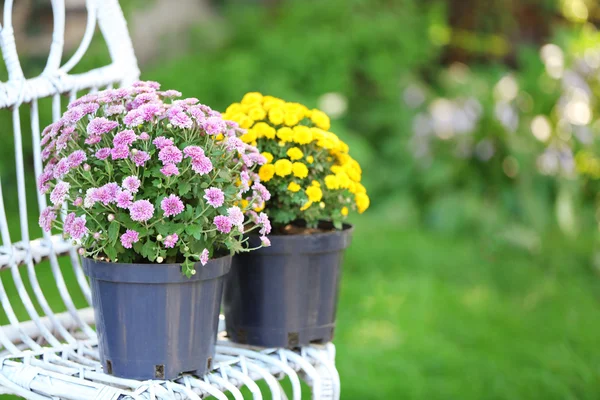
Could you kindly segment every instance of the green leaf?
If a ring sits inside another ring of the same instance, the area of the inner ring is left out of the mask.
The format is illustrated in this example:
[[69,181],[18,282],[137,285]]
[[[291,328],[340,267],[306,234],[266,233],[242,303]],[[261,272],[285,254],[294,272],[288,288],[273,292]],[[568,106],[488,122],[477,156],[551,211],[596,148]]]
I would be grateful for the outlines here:
[[188,182],[182,182],[178,184],[179,195],[181,195],[182,196],[190,192],[191,188],[191,184]]
[[105,253],[111,261],[114,261],[117,257],[117,252],[115,248],[111,246],[107,246],[109,247],[105,247],[104,250]]
[[108,235],[109,243],[114,245],[116,243],[119,233],[120,226],[118,222],[114,221],[112,221],[109,226],[108,231]]
[[199,240],[201,237],[202,231],[202,227],[200,224],[194,223],[196,224],[191,224],[186,226],[185,231],[190,235]]
[[141,255],[145,258],[151,261],[154,261],[156,256],[155,252],[154,243],[150,240],[148,239],[141,249]]

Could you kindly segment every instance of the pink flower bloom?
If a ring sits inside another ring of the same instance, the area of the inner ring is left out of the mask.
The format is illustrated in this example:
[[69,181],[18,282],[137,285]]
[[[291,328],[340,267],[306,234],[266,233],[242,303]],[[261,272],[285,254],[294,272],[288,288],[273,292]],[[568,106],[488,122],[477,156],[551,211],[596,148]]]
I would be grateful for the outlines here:
[[146,132],[142,132],[138,137],[140,140],[145,141],[149,140],[150,138],[149,134]]
[[111,116],[125,113],[126,111],[125,107],[121,104],[116,104],[118,105],[112,105],[107,108],[104,115]]
[[[131,107],[140,109],[141,113],[143,116],[143,111],[141,111],[141,107],[146,104],[149,103],[153,102],[160,101],[160,99],[158,95],[152,91],[147,91],[149,92],[143,92],[137,95],[133,101],[131,103]],[[149,117],[151,118],[146,121],[148,121],[153,117]]]
[[86,194],[84,198],[84,208],[90,208],[95,204],[96,200],[95,194],[98,189],[96,188],[91,188],[87,189]]
[[144,119],[141,113],[138,109],[134,109],[130,111],[129,111],[125,117],[123,118],[123,122],[124,122],[126,126],[132,127],[141,125],[144,121]]
[[182,95],[182,93],[178,91],[174,90],[168,90],[163,92],[162,91],[162,96],[169,98],[181,97]]
[[240,231],[243,232],[244,228],[244,216],[240,208],[236,206],[227,209],[228,215],[231,222],[234,226],[237,226]]
[[258,200],[258,202],[268,201],[271,197],[271,195],[267,188],[259,182],[255,182],[252,187],[254,191],[254,195]]
[[172,164],[168,164],[159,170],[166,176],[179,175],[179,170],[176,165]]
[[100,160],[103,160],[109,157],[111,153],[111,148],[102,148],[98,150],[97,150],[94,156]]
[[271,243],[269,239],[265,236],[260,236],[261,242],[264,247],[268,247],[271,246]]
[[64,114],[62,118],[68,123],[70,124],[74,124],[76,123],[83,118],[85,114],[81,106],[77,106],[70,109],[66,112]]
[[161,149],[168,146],[172,146],[173,145],[173,141],[163,136],[162,136],[155,138],[152,143],[159,149]]
[[115,183],[108,183],[98,188],[93,191],[93,198],[94,202],[100,202],[104,205],[108,205],[116,200],[116,196],[119,190],[119,186]]
[[244,144],[242,140],[236,137],[228,137],[225,141],[225,146],[228,151],[234,151],[243,152],[244,148]]
[[160,116],[161,115],[163,110],[162,109],[158,104],[153,103],[149,103],[147,104],[141,105],[138,109],[138,111],[143,119],[143,120],[148,122],[154,120],[152,119],[156,116]]
[[39,219],[39,225],[45,232],[49,232],[51,229],[53,221],[56,220],[57,216],[53,207],[46,207],[41,213]]
[[86,115],[90,114],[94,114],[99,108],[99,104],[95,103],[85,103],[80,106],[82,110]]
[[172,194],[169,196],[164,198],[161,202],[161,208],[163,211],[165,217],[174,216],[180,214],[184,209],[184,204],[178,196]]
[[47,170],[49,171],[44,172],[39,176],[38,181],[38,190],[43,194],[44,194],[48,192],[50,188],[48,184],[48,183],[53,177],[53,175],[52,170]]
[[116,203],[118,207],[122,208],[127,209],[132,205],[133,201],[133,195],[127,190],[119,190],[119,192],[117,192],[116,199]]
[[138,88],[141,87],[150,88],[148,89],[156,90],[160,89],[160,83],[153,81],[137,81],[133,83],[132,82],[132,87]]
[[82,104],[87,103],[94,102],[98,99],[98,95],[96,94],[89,93],[85,95],[84,95],[78,99],[69,104],[68,107],[69,109],[80,106]]
[[137,231],[133,230],[127,229],[125,233],[121,235],[120,240],[124,248],[130,249],[133,247],[133,243],[135,243],[139,241],[139,234]]
[[73,201],[73,205],[76,207],[78,207],[82,205],[83,204],[83,200],[82,197],[78,197]]
[[71,238],[76,239],[80,239],[87,233],[86,220],[82,217],[75,217],[75,213],[71,213],[65,220],[63,227],[64,232],[71,236]]
[[57,183],[50,195],[50,201],[55,205],[61,205],[64,201],[68,194],[70,187],[70,183],[62,181]]
[[67,158],[63,158],[57,163],[53,171],[54,178],[58,179],[62,179],[69,171],[70,170],[69,163]]
[[98,135],[94,135],[96,136],[90,136],[86,139],[84,143],[91,146],[92,145],[94,145],[100,142],[102,137]]
[[228,216],[218,215],[213,219],[213,223],[214,223],[218,231],[222,232],[223,233],[228,233],[230,232],[232,227],[232,223]]
[[209,259],[209,253],[208,249],[205,248],[201,253],[200,257],[200,261],[203,266],[206,265]]
[[197,159],[201,157],[205,156],[204,150],[200,147],[191,145],[193,146],[188,146],[183,149],[183,152],[186,158],[190,158],[193,160]]
[[97,136],[109,132],[114,129],[119,125],[118,122],[109,120],[103,117],[98,117],[91,120],[87,127],[87,132],[89,135],[93,135]]
[[204,122],[206,118],[205,114],[201,109],[200,107],[196,106],[188,108],[188,111],[197,122],[200,123]]
[[182,161],[183,157],[181,150],[176,147],[171,145],[172,146],[166,146],[162,148],[159,152],[158,158],[165,164],[176,164]]
[[172,233],[174,234],[169,235],[165,238],[163,242],[165,247],[168,248],[173,248],[177,242],[179,238],[177,234],[176,233]]
[[224,201],[224,194],[222,190],[218,188],[212,187],[211,188],[205,189],[205,195],[203,196],[207,201],[207,203],[211,206],[215,208],[222,206]]
[[207,174],[208,173],[212,171],[213,167],[211,160],[207,157],[204,156],[199,158],[192,161],[192,167],[193,171],[201,175]]
[[208,135],[217,135],[225,130],[226,126],[222,119],[218,117],[210,117],[202,122],[202,127]]
[[148,220],[153,217],[154,211],[154,206],[147,200],[138,200],[133,203],[130,207],[130,215],[132,220],[140,222],[144,222]]
[[169,115],[169,120],[173,126],[181,128],[187,128],[187,129],[191,128],[193,123],[191,119],[188,115],[183,112],[177,112]]
[[139,188],[141,184],[141,181],[135,176],[128,176],[123,180],[122,187],[132,193],[137,193]]
[[113,139],[113,145],[116,147],[125,146],[129,146],[135,142],[137,138],[137,136],[134,132],[133,130],[125,130],[116,134]]
[[271,224],[269,219],[267,215],[263,212],[261,212],[258,217],[256,223],[262,226],[259,232],[261,236],[265,236],[269,234],[271,231]]
[[143,166],[149,159],[150,161],[150,156],[147,152],[139,150],[134,154],[131,154],[131,158],[137,166]]
[[126,146],[116,146],[118,147],[114,147],[111,151],[111,156],[113,160],[121,159],[125,159],[129,157],[129,152],[130,154],[129,148]]
[[76,150],[68,156],[67,160],[70,167],[70,168],[74,168],[77,167],[87,160],[87,157],[84,151],[80,150]]

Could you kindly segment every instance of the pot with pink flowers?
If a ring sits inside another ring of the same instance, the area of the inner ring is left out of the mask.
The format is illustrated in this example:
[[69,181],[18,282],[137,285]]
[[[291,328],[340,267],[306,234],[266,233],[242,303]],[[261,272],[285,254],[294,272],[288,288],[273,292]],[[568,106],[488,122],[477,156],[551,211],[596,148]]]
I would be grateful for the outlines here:
[[[251,250],[241,235],[255,229],[265,231],[264,226],[245,217],[246,211],[263,205],[267,192],[251,169],[266,162],[256,149],[240,140],[241,131],[236,123],[223,120],[220,114],[193,98],[180,99],[182,93],[172,90],[161,91],[157,82],[138,82],[128,88],[112,89],[84,96],[72,103],[61,119],[46,128],[42,135],[44,171],[38,180],[39,190],[49,194],[51,205],[41,213],[40,224],[44,230],[60,229],[65,237],[78,245],[85,272],[90,280],[101,361],[106,372],[120,377],[136,379],[173,379],[185,371],[201,375],[209,369],[214,353],[224,276],[229,272],[232,254]],[[57,218],[66,209],[65,219]]]

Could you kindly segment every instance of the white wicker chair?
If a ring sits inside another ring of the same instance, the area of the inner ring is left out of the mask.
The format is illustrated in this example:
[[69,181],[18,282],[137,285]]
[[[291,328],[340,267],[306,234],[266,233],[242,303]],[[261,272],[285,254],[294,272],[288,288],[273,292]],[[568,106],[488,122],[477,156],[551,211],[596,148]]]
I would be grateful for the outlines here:
[[[137,79],[139,72],[124,18],[117,0],[86,0],[88,15],[86,30],[81,44],[72,57],[61,67],[65,21],[65,0],[52,0],[54,28],[53,38],[46,66],[40,76],[25,79],[18,57],[11,20],[13,0],[5,0],[3,21],[0,32],[0,45],[9,75],[8,82],[0,82],[0,107],[12,113],[16,167],[16,176],[19,213],[10,219],[20,219],[21,241],[12,243],[0,185],[0,270],[9,269],[18,294],[10,299],[0,278],[0,303],[10,324],[0,327],[0,391],[34,399],[60,398],[74,399],[161,398],[202,398],[208,396],[226,400],[225,392],[230,392],[235,399],[242,399],[241,386],[247,386],[254,399],[262,399],[261,390],[270,392],[273,399],[287,399],[278,380],[288,376],[291,383],[293,399],[301,399],[300,377],[310,385],[313,399],[339,399],[339,378],[334,362],[335,347],[331,344],[306,347],[298,351],[279,349],[262,350],[233,345],[223,337],[218,342],[215,368],[204,377],[184,376],[175,381],[137,381],[117,378],[103,373],[98,357],[96,333],[93,328],[94,316],[91,308],[77,309],[70,293],[79,289],[89,306],[91,302],[90,290],[74,248],[57,235],[44,234],[42,238],[30,240],[25,188],[32,186],[33,174],[26,175],[22,141],[20,107],[29,107],[34,154],[33,165],[36,177],[41,172],[39,98],[52,97],[52,114],[54,121],[62,114],[61,95],[68,95],[71,100],[86,91],[94,91],[117,84],[127,84]],[[79,74],[68,74],[85,54],[96,31],[96,22],[107,44],[112,64]],[[41,289],[55,284],[67,311],[55,314]],[[71,262],[78,288],[67,288],[59,260],[65,265]],[[49,264],[53,279],[38,280],[38,273]],[[20,321],[14,309],[26,309],[30,321]],[[46,206],[45,196],[37,195],[38,211]],[[26,268],[30,290],[21,275],[20,267]],[[257,380],[264,380],[263,390],[256,384]]]

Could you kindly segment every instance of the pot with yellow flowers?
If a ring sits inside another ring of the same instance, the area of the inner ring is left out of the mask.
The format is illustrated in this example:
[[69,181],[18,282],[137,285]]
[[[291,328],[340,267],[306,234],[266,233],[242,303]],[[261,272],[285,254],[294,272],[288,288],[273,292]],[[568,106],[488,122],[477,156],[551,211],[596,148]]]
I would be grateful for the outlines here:
[[251,253],[239,254],[234,257],[231,271],[225,281],[224,306],[228,336],[235,342],[268,347],[295,347],[311,343],[331,341],[333,337],[343,254],[351,240],[352,226],[344,222],[350,211],[364,212],[369,207],[369,199],[361,182],[361,167],[349,154],[349,147],[330,130],[330,119],[321,111],[254,92],[245,95],[240,103],[235,103],[227,108],[224,118],[235,121],[247,132],[240,137],[245,143],[255,146],[268,161],[258,169],[259,180],[271,194],[264,209],[256,208],[253,216],[255,223],[264,226],[267,219],[272,222],[272,230],[268,239],[255,235],[247,235],[251,247],[265,246]]

